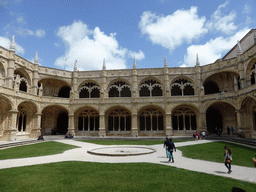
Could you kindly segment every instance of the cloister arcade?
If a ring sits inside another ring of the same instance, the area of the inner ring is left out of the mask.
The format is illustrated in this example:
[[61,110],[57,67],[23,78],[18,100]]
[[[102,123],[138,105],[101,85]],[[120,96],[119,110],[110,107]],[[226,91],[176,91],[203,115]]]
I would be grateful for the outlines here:
[[9,50],[0,46],[0,140],[11,140],[29,138],[35,138],[40,135],[61,134],[71,133],[77,136],[97,136],[101,137],[110,136],[125,136],[129,137],[190,135],[194,132],[206,131],[213,134],[216,128],[221,129],[225,135],[228,126],[233,127],[238,133],[242,133],[246,137],[256,138],[256,29],[252,29],[241,41],[241,45],[237,43],[224,57],[206,65],[200,66],[199,57],[195,57],[195,67],[168,67],[166,57],[163,63],[163,68],[137,68],[135,58],[132,69],[107,70],[107,64],[104,59],[102,70],[78,71],[75,62],[73,71],[55,69],[39,65],[37,53],[34,63],[23,58],[15,53],[14,39]]

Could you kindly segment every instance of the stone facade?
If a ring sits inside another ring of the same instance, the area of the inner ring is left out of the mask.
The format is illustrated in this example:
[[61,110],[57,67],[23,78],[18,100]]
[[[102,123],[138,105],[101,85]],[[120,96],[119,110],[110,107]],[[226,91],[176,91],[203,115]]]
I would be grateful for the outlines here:
[[77,71],[75,65],[74,72],[39,66],[37,53],[34,64],[15,54],[15,46],[14,37],[9,50],[0,46],[0,140],[9,140],[31,138],[35,138],[41,134],[64,134],[68,132],[78,136],[119,136],[134,137],[153,136],[190,135],[194,132],[207,131],[211,133],[215,132],[215,128],[222,129],[223,133],[227,133],[227,126],[233,127],[237,133],[249,138],[256,137],[256,41],[256,30],[252,29],[249,33],[222,58],[211,64],[200,66],[198,58],[195,67],[181,68],[169,68],[165,59],[163,68],[137,69],[135,58],[133,69],[111,70],[106,70],[105,60],[103,64],[103,69],[98,71]]

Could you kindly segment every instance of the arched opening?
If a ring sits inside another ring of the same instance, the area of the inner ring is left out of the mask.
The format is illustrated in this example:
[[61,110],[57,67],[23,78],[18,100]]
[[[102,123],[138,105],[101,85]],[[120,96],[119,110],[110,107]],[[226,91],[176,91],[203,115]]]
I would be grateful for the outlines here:
[[213,94],[222,92],[223,93],[228,92],[232,92],[238,90],[240,87],[240,83],[239,81],[240,77],[238,73],[234,72],[226,71],[228,72],[222,72],[216,73],[210,76],[205,80],[203,84],[205,92],[205,95],[209,94]]
[[31,102],[25,101],[21,103],[20,103],[18,107],[18,111],[16,123],[16,127],[19,133],[20,132],[24,132],[29,133],[34,126],[36,126],[34,123],[34,119],[37,118],[35,114],[37,112],[37,108],[35,104]]
[[173,130],[195,130],[197,129],[196,114],[193,110],[187,107],[178,107],[180,108],[176,108],[172,113],[172,124]]
[[83,84],[79,90],[79,98],[99,98],[100,96],[100,88],[96,83],[92,82],[87,82]]
[[27,113],[25,110],[23,110],[19,112],[18,117],[18,131],[21,132],[25,132],[26,128]]
[[124,87],[121,91],[121,97],[131,97],[131,92],[130,87]]
[[239,111],[241,120],[241,128],[247,131],[251,132],[251,133],[256,131],[256,104],[255,99],[254,99],[251,97],[246,97],[243,101],[241,105],[241,110]]
[[5,70],[3,65],[0,61],[0,86],[4,86],[4,82],[5,84],[4,79],[6,75],[5,74]]
[[58,114],[57,121],[57,131],[56,135],[57,134],[63,135],[67,133],[68,129],[68,118],[69,120],[68,113],[66,112],[62,112]]
[[57,105],[52,105],[43,109],[42,114],[42,134],[47,135],[66,134],[66,133],[68,130],[68,123],[69,119],[68,112],[65,108]]
[[152,79],[149,79],[142,81],[139,87],[139,91],[140,97],[146,97],[159,96],[163,96],[162,88],[161,84],[157,81]]
[[[66,82],[61,80],[55,79],[42,79],[38,81],[41,85],[42,82],[43,86],[43,94],[41,95],[45,96],[58,97],[59,94],[65,98],[69,98],[70,90],[71,90],[69,84]],[[63,88],[63,90],[60,89]]]
[[117,108],[110,110],[107,114],[107,119],[108,131],[114,131],[118,132],[125,131],[130,131],[131,129],[131,114],[127,109],[123,108]]
[[20,85],[19,90],[22,91],[27,92],[27,86],[26,82],[22,80],[20,83]]
[[193,85],[190,80],[189,82],[187,79],[179,79],[175,81],[174,81],[171,86],[171,95],[174,96],[179,96],[190,95],[194,95],[194,90]]
[[213,107],[209,107],[207,110],[206,115],[207,131],[210,133],[216,133],[216,130],[220,129],[223,130],[222,114],[221,114],[219,110]]
[[227,127],[231,127],[236,128],[237,126],[237,119],[235,109],[233,106],[227,103],[221,102],[217,102],[208,107],[207,111],[206,112],[206,117],[207,129],[209,133],[216,133],[217,130],[219,130],[224,133],[228,132],[227,131]]
[[251,69],[251,85],[255,84],[255,64],[254,64]]
[[142,131],[163,131],[164,129],[164,113],[160,110],[158,108],[152,107],[148,107],[144,109],[139,113],[139,130]]
[[210,80],[208,81],[203,84],[205,92],[205,95],[209,94],[213,94],[218,93],[220,92],[218,84]]
[[118,87],[111,87],[109,91],[109,97],[119,97],[119,94]]
[[123,81],[116,81],[112,83],[111,84],[109,87],[109,97],[131,97],[131,92],[130,85],[127,83]]
[[[4,131],[4,130],[8,128],[9,127],[13,126],[14,127],[16,126],[16,122],[8,121],[9,118],[8,118],[10,110],[12,109],[11,102],[7,99],[3,97],[0,97],[0,135],[2,135],[3,137]],[[12,123],[10,124],[8,123],[11,122],[9,123]]]
[[78,131],[99,131],[99,114],[96,110],[90,109],[85,109],[80,112],[79,111],[78,118]]
[[184,88],[184,95],[194,95],[194,88],[190,85],[185,85]]
[[61,87],[58,93],[58,97],[67,98],[71,97],[70,96],[70,92],[71,88],[67,86],[62,86],[64,87]]
[[87,88],[82,88],[79,93],[79,98],[89,98],[89,92]]

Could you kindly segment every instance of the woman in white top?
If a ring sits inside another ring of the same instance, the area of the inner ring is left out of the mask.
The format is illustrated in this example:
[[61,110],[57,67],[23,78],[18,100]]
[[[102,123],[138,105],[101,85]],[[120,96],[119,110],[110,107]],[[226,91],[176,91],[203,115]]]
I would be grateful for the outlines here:
[[224,157],[225,165],[228,169],[228,172],[226,172],[230,174],[232,171],[231,169],[232,155],[231,151],[228,146],[226,146],[224,147],[225,151],[225,155],[224,153],[225,159]]

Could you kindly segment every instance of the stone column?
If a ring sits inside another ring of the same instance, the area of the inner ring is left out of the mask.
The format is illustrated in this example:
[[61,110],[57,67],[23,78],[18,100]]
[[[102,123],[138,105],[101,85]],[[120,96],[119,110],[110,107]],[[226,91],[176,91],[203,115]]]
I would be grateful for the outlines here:
[[105,115],[102,115],[101,113],[100,118],[100,122],[99,131],[98,135],[101,137],[105,137],[106,136],[106,132],[105,125],[106,127],[105,120]]
[[138,137],[138,120],[137,122],[138,118],[137,114],[132,114],[132,136],[134,137]]
[[200,113],[199,116],[199,128],[197,128],[197,131],[205,131],[206,133],[207,129],[206,118],[206,113]]
[[42,114],[40,113],[36,113],[33,118],[34,119],[33,128],[31,128],[31,132],[29,136],[31,138],[36,138],[41,135],[41,118]]
[[33,76],[32,87],[32,94],[37,95],[38,85],[38,76],[39,78],[38,73],[39,66],[40,65],[36,64],[34,66]]
[[68,131],[69,133],[74,135],[75,137],[75,127],[74,118],[74,114],[69,114],[69,124],[68,122],[69,126]]
[[240,110],[236,110],[235,113],[236,111],[237,119],[237,129],[240,130],[241,128],[241,114]]
[[166,136],[172,136],[173,135],[172,122],[172,114],[170,113],[166,113]]
[[13,110],[9,111],[9,112],[7,116],[7,128],[8,129],[4,130],[3,135],[3,140],[10,141],[16,140],[17,126],[16,128],[17,122],[17,117],[18,111],[14,110]]

